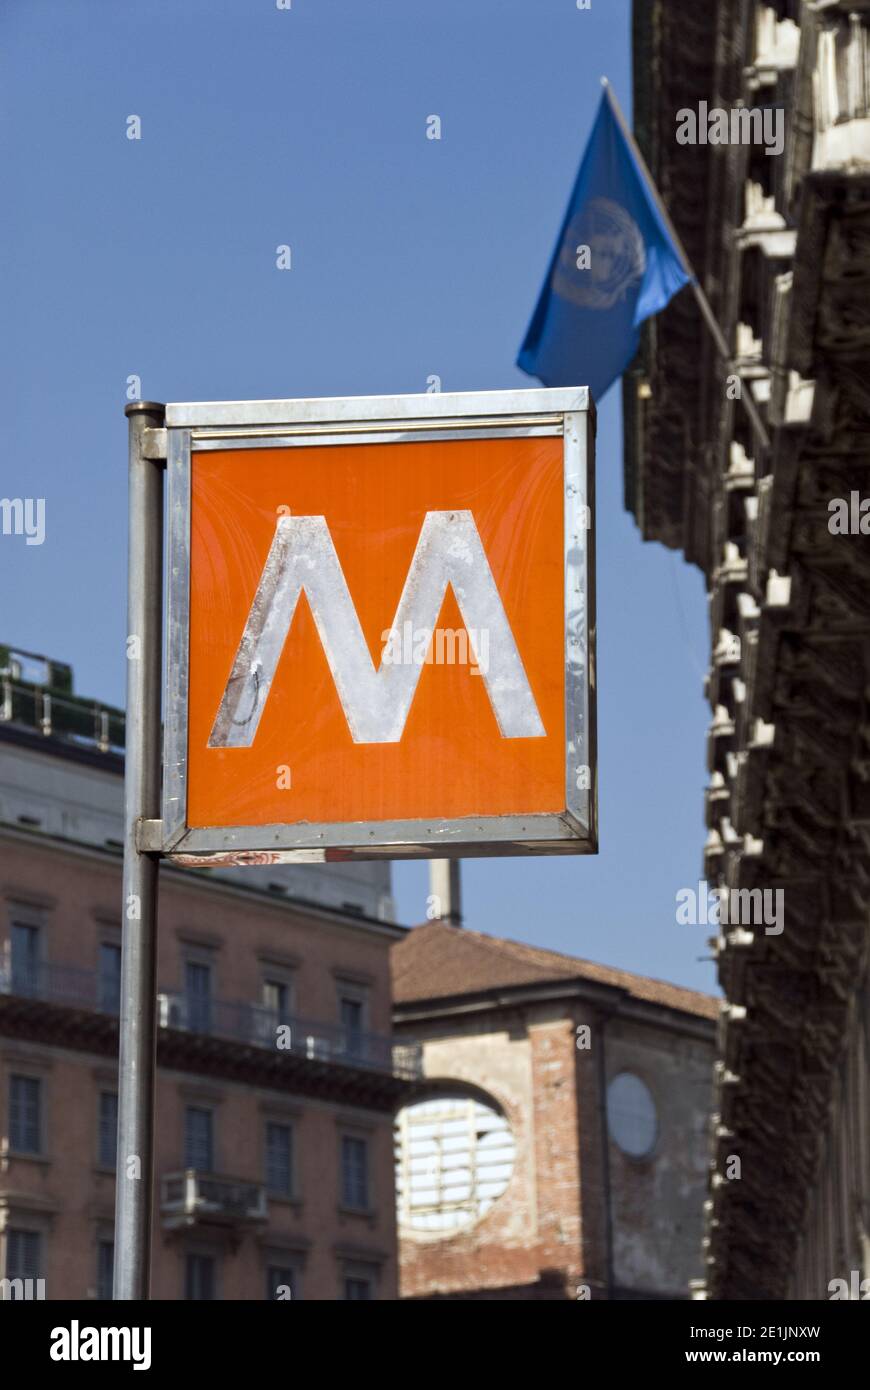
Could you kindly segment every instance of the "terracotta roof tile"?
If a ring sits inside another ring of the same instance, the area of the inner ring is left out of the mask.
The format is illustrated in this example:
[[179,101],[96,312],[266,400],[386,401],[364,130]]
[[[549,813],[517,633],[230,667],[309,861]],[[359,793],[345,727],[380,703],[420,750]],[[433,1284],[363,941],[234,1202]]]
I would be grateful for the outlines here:
[[391,950],[394,999],[399,1005],[497,989],[556,982],[560,980],[585,980],[622,989],[635,998],[711,1019],[718,1017],[719,1001],[713,996],[541,948],[487,935],[435,921],[413,929]]

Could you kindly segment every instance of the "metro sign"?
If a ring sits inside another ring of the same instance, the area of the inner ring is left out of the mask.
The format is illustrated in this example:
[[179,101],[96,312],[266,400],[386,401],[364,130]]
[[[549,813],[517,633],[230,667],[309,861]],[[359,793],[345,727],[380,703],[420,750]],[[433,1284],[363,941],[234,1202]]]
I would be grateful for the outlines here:
[[166,406],[166,443],[169,480],[169,635],[166,674],[162,824],[156,849],[182,863],[314,861],[377,857],[596,852],[594,649],[593,411],[585,388],[490,393]]
[[[471,511],[427,512],[379,667],[373,661],[324,516],[280,517],[209,740],[209,747],[251,747],[301,595],[306,595],[354,743],[398,743],[402,738],[422,667],[440,630],[437,623],[448,588],[452,587],[474,655],[472,673],[482,675],[503,738],[540,738],[546,735]],[[393,650],[394,633],[424,634],[423,647],[396,659]],[[493,657],[493,668],[482,656],[484,632]]]

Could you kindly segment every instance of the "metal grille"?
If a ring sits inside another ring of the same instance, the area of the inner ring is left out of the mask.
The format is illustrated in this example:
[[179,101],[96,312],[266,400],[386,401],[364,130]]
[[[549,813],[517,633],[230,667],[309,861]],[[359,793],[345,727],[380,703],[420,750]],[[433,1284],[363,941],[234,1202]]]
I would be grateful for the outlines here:
[[289,1195],[292,1190],[292,1131],[289,1125],[271,1122],[267,1124],[266,1139],[266,1180],[269,1191],[274,1194]]
[[97,1298],[103,1301],[111,1301],[113,1293],[113,1275],[114,1241],[101,1240],[98,1245],[97,1280]]
[[7,1235],[7,1248],[6,1279],[37,1279],[42,1277],[41,1265],[41,1236],[39,1232],[11,1228]]
[[186,1261],[185,1294],[187,1299],[196,1301],[211,1300],[215,1299],[215,1262],[213,1257],[192,1253],[187,1255]]
[[38,1079],[13,1075],[10,1079],[10,1141],[12,1149],[17,1152],[34,1154],[40,1152],[40,1083]]
[[118,1118],[118,1095],[113,1092],[101,1092],[99,1099],[99,1161],[102,1167],[112,1168],[116,1167],[116,1153]]
[[364,1209],[368,1206],[368,1148],[365,1140],[345,1135],[342,1139],[341,1157],[342,1169],[342,1195],[344,1204],[349,1207]]
[[187,1168],[203,1173],[209,1173],[214,1169],[213,1156],[213,1119],[210,1111],[195,1107],[188,1107],[185,1116],[185,1164]]

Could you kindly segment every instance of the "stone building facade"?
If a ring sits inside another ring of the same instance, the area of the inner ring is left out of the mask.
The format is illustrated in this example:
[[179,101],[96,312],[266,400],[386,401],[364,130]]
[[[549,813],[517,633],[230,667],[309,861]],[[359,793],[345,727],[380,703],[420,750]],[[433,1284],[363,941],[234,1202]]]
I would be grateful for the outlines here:
[[707,1158],[706,1145],[717,1001],[694,992],[436,921],[413,930],[392,949],[396,1032],[422,1041],[425,1077],[415,1097],[399,1110],[396,1144],[402,1297],[503,1299],[684,1299],[701,1268],[700,1245]]
[[[644,537],[681,550],[707,577],[711,630],[705,877],[720,889],[783,892],[783,931],[771,933],[755,919],[722,925],[713,944],[727,1001],[719,1032],[706,1237],[706,1292],[714,1298],[828,1298],[833,1280],[870,1277],[870,992],[868,988],[868,916],[870,912],[870,543],[861,521],[870,487],[870,10],[867,0],[705,0],[704,4],[634,0],[634,117],[637,140],[732,349],[732,361],[719,362],[689,291],[645,327],[640,354],[624,384],[626,502]],[[781,153],[756,138],[730,143],[678,143],[679,112],[699,112],[761,110],[783,134]],[[752,392],[769,438],[766,444],[749,429],[739,393]]]
[[[392,1140],[393,1111],[412,1088],[419,1069],[418,1050],[391,1037],[389,947],[402,933],[391,921],[389,864],[292,869],[191,871],[162,867],[159,905],[156,1178],[152,1296],[167,1299],[392,1299],[398,1295]],[[0,684],[0,1280],[42,1280],[48,1300],[111,1297],[117,1107],[117,1051],[121,929],[122,715],[74,696],[67,670],[5,651]]]

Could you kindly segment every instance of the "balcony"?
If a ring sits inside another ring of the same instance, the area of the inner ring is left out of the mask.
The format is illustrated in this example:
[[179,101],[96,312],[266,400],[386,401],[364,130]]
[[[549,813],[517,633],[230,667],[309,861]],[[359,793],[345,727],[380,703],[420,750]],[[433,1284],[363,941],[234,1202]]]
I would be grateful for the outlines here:
[[388,1036],[347,1029],[340,1025],[298,1016],[282,1017],[270,1009],[241,1001],[192,999],[179,992],[165,992],[158,996],[159,1026],[263,1048],[281,1055],[300,1057],[313,1062],[329,1063],[387,1074],[408,1081],[418,1080],[422,1074],[421,1050],[418,1044],[398,1043]]
[[[338,1024],[296,1016],[283,1018],[263,1006],[224,999],[193,999],[178,992],[158,993],[158,1049],[183,1065],[185,1060],[198,1058],[212,1070],[220,1070],[221,1057],[234,1067],[240,1062],[240,1049],[244,1047],[250,1060],[260,1058],[278,1080],[282,1072],[300,1080],[304,1072],[322,1080],[332,1071],[401,1083],[415,1082],[423,1075],[420,1045],[395,1041],[388,1036],[348,1029]],[[116,1051],[119,1007],[116,985],[95,970],[71,965],[44,963],[26,970],[0,966],[0,1004],[5,1030],[30,1038],[44,1038],[47,1032],[62,1030],[67,1041],[80,1040],[107,1052]],[[66,1010],[63,1020],[51,1020],[41,1005],[56,1005]]]
[[68,688],[61,693],[38,684],[15,679],[8,668],[0,672],[0,723],[19,724],[38,732],[46,738],[60,738],[96,752],[121,755],[124,748],[124,715],[122,711],[102,705],[98,702],[77,697]]
[[91,968],[44,962],[24,969],[0,964],[0,996],[8,996],[21,1000],[32,1000],[111,1015],[117,1018],[119,1011],[117,985]]
[[160,1211],[164,1230],[174,1230],[201,1225],[222,1225],[235,1228],[263,1225],[268,1219],[266,1192],[264,1185],[190,1170],[167,1174],[161,1180]]
[[819,16],[815,68],[808,86],[814,96],[815,138],[812,157],[812,170],[841,169],[851,174],[866,174],[870,165],[870,32],[866,14],[851,12],[854,7],[845,5]]

